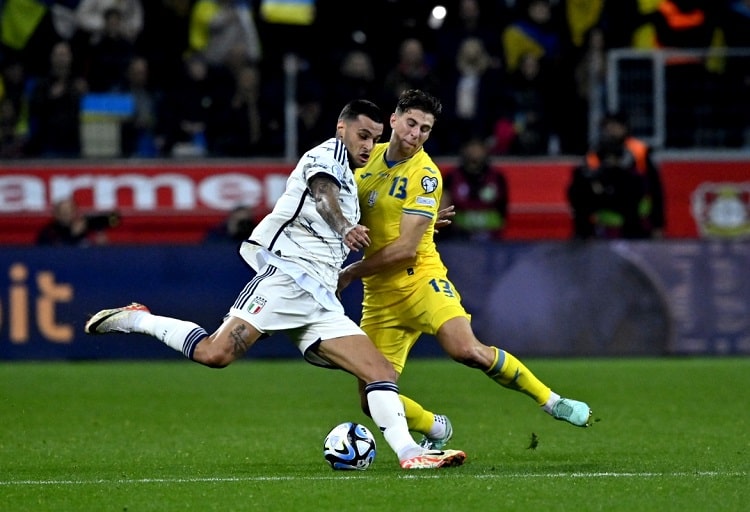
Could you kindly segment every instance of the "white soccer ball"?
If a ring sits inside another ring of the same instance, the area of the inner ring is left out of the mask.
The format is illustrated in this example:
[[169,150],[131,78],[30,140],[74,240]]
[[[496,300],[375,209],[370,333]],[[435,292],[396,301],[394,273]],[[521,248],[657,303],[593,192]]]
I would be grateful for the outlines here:
[[376,442],[370,430],[363,425],[352,422],[346,422],[338,425],[331,430],[325,438],[323,452],[325,459],[334,470],[365,470],[371,465],[375,458],[376,452]]

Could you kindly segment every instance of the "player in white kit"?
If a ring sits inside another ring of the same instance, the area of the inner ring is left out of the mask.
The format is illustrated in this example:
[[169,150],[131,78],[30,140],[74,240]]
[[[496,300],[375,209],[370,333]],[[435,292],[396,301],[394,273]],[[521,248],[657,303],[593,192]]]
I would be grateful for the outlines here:
[[241,256],[255,271],[255,276],[244,288],[231,307],[221,326],[212,334],[193,322],[151,314],[147,307],[138,303],[100,311],[89,319],[85,327],[86,334],[103,334],[117,332],[149,334],[196,362],[214,368],[223,368],[245,355],[248,349],[263,335],[283,332],[295,343],[307,361],[313,364],[347,371],[366,383],[368,412],[399,459],[401,467],[408,469],[428,469],[461,465],[466,457],[461,450],[428,450],[419,446],[409,432],[396,383],[397,373],[355,322],[348,318],[335,293],[341,266],[351,250],[358,251],[369,244],[368,228],[358,224],[360,212],[352,168],[363,167],[383,132],[382,113],[376,105],[366,100],[355,100],[345,106],[338,119],[335,136],[305,153],[287,180],[286,189],[271,213],[263,219],[240,249]]

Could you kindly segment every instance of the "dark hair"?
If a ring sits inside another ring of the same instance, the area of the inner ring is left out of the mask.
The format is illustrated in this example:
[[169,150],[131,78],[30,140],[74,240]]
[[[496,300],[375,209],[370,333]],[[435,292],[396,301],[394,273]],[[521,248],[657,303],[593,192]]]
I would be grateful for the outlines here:
[[600,126],[611,123],[615,123],[619,124],[623,126],[627,129],[629,129],[629,121],[628,117],[624,112],[620,111],[607,111],[600,121]]
[[396,108],[397,113],[403,113],[411,109],[416,109],[431,114],[436,118],[442,113],[442,105],[439,99],[427,92],[416,89],[410,89],[402,92],[399,97]]
[[365,99],[357,99],[346,104],[339,115],[338,119],[340,120],[351,121],[356,120],[358,116],[363,115],[378,123],[383,123],[383,115],[381,109],[374,103]]

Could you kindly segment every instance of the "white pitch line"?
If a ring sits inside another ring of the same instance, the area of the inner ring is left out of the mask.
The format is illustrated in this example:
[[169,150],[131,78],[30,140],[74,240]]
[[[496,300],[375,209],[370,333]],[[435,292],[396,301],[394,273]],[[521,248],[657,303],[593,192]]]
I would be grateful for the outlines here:
[[[55,480],[0,480],[0,486],[59,486],[90,485],[114,485],[164,483],[207,483],[262,482],[306,480],[311,481],[353,479],[363,478],[364,474],[350,475],[340,475],[300,477],[293,476],[267,477],[210,477],[176,478],[106,479],[80,480],[67,479]],[[745,477],[748,473],[742,472],[698,471],[694,472],[610,472],[540,473],[488,474],[474,475],[455,473],[450,474],[450,478],[495,479],[527,479],[540,478],[544,479],[573,478],[668,478],[676,477],[683,478],[695,477],[700,478],[723,477]],[[425,474],[421,473],[404,475],[397,477],[406,479],[429,478],[445,478],[449,474]]]

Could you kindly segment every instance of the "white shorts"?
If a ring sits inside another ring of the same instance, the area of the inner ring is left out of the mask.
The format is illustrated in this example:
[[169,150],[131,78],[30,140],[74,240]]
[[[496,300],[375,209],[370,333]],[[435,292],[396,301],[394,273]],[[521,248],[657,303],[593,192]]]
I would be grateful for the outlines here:
[[341,311],[330,311],[323,307],[314,296],[300,287],[291,277],[272,265],[265,265],[244,288],[229,311],[229,315],[239,318],[249,323],[259,331],[266,334],[285,333],[297,347],[308,362],[318,366],[333,367],[330,363],[317,356],[311,349],[323,340],[352,335],[365,335],[361,328]]

